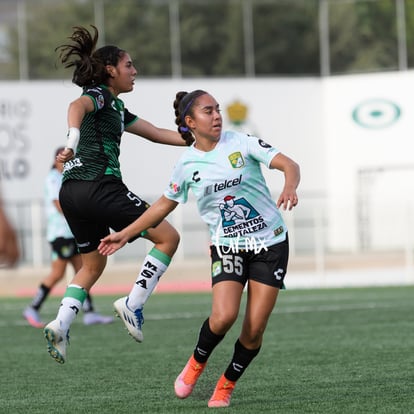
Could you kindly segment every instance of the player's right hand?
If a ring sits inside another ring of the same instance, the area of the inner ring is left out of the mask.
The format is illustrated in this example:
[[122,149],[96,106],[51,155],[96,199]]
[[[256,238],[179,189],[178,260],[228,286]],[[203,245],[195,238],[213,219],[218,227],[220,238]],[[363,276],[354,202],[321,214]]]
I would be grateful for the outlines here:
[[102,239],[98,247],[98,249],[99,253],[105,256],[108,256],[114,253],[121,248],[127,243],[128,239],[122,236],[121,232],[116,232],[109,235]]
[[56,157],[56,160],[59,162],[64,163],[70,160],[74,157],[74,153],[72,149],[68,148],[65,148],[64,150],[59,153]]

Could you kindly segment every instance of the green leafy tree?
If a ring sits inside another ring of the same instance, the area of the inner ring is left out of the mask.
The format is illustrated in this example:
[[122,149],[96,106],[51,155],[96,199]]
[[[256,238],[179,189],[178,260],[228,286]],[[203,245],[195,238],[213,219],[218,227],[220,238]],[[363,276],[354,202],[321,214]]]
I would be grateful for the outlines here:
[[408,67],[413,68],[414,66],[414,0],[405,0],[405,10],[406,22],[405,20],[406,27],[406,31],[407,53]]
[[182,76],[220,76],[244,74],[243,39],[241,5],[240,1],[228,1],[212,0],[208,2],[202,1],[188,1],[182,0],[180,4],[180,17],[182,64]]
[[288,0],[280,1],[275,2],[261,1],[254,2],[253,14],[255,59],[256,65],[256,75],[295,74],[319,74],[319,42],[318,19],[318,0],[300,0],[293,2]]
[[105,4],[105,22],[106,43],[115,44],[121,48],[127,50],[130,54],[139,72],[139,76],[146,77],[160,77],[171,76],[171,56],[169,10],[168,1],[155,1],[148,0],[144,1],[128,0],[124,0],[118,2],[110,1]]
[[[25,4],[26,16],[28,79],[51,79],[70,78],[72,73],[61,66],[55,48],[66,41],[74,26],[96,24],[101,34],[100,44],[115,44],[130,53],[141,77],[170,77],[172,73],[171,32],[170,12],[172,4],[178,4],[181,66],[182,77],[244,76],[246,72],[244,18],[244,6],[252,5],[255,76],[295,75],[320,75],[319,24],[319,0],[174,0],[131,0],[26,0],[20,3],[13,0],[1,0],[0,5],[0,79],[18,79],[20,75],[19,61],[20,57],[17,18],[18,5]],[[398,41],[396,19],[396,0],[328,0],[331,73],[338,74],[398,69]],[[408,67],[414,66],[414,0],[405,0],[407,39]],[[100,6],[104,21],[94,21]]]
[[58,54],[55,50],[57,46],[67,42],[74,26],[82,25],[87,26],[94,22],[94,12],[92,2],[84,1],[71,1],[73,2],[61,1],[40,0],[26,3],[27,29],[27,35],[28,71],[29,79],[56,79],[70,77],[72,74],[63,68],[58,59]]
[[378,0],[380,1],[348,2],[330,2],[330,45],[331,73],[353,73],[396,69],[398,65],[398,57],[395,0]]

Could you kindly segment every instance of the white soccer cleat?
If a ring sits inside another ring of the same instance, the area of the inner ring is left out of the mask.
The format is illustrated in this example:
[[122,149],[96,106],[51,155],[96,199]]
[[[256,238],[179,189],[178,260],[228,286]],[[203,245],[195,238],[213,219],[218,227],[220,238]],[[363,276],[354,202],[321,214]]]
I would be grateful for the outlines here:
[[143,309],[141,308],[134,311],[128,308],[127,303],[128,297],[126,296],[115,301],[113,305],[116,313],[123,321],[130,335],[138,342],[142,342],[143,340],[142,326],[144,322],[143,312],[142,314]]
[[44,335],[47,341],[47,348],[50,355],[53,358],[59,363],[63,364],[66,359],[66,347],[69,342],[69,331],[65,332],[60,326],[60,322],[58,320],[54,320],[44,327]]

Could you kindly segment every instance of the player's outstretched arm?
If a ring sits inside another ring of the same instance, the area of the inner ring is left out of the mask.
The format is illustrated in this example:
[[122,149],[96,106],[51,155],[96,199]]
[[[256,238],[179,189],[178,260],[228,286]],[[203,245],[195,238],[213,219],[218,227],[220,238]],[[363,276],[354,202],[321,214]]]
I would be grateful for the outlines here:
[[182,137],[178,132],[167,129],[157,127],[151,123],[141,118],[126,128],[126,131],[140,136],[149,140],[153,142],[162,144],[178,146],[185,146],[186,144]]

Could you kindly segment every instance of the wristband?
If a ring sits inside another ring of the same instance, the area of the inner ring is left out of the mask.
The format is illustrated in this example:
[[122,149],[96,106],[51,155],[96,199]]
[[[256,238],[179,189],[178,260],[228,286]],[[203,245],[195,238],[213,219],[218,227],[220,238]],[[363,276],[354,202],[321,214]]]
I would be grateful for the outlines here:
[[72,150],[75,155],[78,144],[80,136],[80,131],[79,129],[74,127],[70,127],[67,134],[67,139],[66,148],[72,149]]

